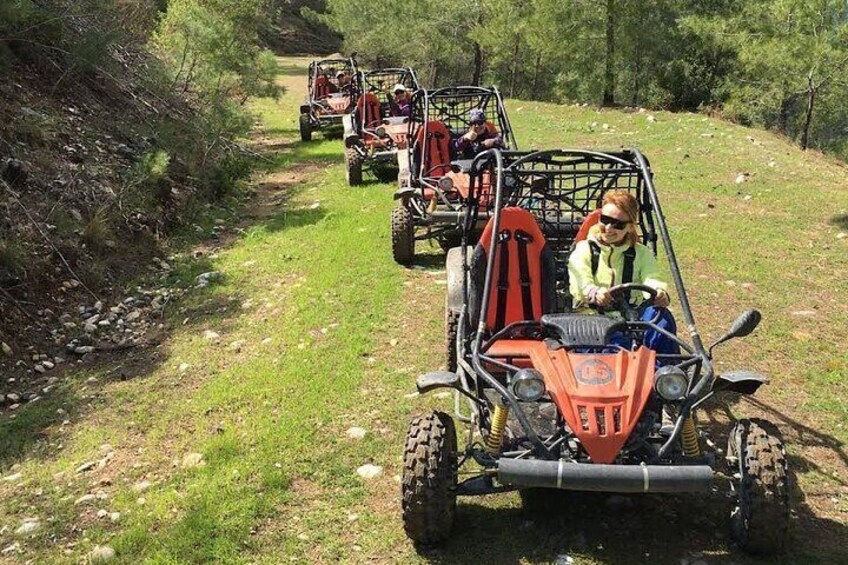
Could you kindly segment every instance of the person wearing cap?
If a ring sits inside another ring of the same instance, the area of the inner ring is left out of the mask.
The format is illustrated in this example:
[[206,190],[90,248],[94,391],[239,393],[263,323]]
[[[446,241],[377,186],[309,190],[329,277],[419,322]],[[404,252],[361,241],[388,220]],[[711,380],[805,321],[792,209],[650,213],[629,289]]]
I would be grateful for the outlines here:
[[456,155],[455,159],[472,159],[479,153],[485,150],[495,147],[503,148],[503,140],[501,135],[487,126],[485,112],[479,108],[473,108],[468,113],[468,118],[469,128],[467,132],[452,142],[452,147]]
[[403,84],[399,83],[393,86],[392,91],[392,98],[389,99],[389,105],[392,116],[398,116],[409,117],[411,113],[411,95],[406,87]]
[[336,81],[340,92],[349,93],[352,87],[350,74],[347,71],[341,70],[336,73]]

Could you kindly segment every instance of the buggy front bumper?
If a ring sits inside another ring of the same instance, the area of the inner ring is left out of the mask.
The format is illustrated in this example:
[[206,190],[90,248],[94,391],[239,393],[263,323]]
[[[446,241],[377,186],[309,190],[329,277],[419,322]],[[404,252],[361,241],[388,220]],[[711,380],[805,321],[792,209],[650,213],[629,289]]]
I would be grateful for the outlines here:
[[498,463],[497,472],[498,481],[502,484],[520,488],[534,487],[581,491],[628,493],[676,493],[709,491],[713,483],[714,470],[708,465],[617,465],[575,463],[561,460],[557,461],[501,458]]

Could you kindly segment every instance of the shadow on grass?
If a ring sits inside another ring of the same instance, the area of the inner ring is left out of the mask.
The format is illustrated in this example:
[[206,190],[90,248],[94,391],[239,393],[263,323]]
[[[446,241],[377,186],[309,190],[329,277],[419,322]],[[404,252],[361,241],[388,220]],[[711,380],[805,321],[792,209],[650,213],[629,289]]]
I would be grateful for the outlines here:
[[[413,263],[408,267],[416,269],[421,269],[427,271],[437,271],[445,269],[446,253],[440,250],[439,245],[434,245],[432,249],[428,247],[424,253],[416,253]],[[421,245],[427,245],[426,241],[424,244],[419,243],[417,247]]]
[[[829,480],[844,489],[848,483],[831,473],[822,466],[823,459],[830,457],[840,460],[843,465],[848,465],[848,454],[842,441],[823,431],[814,429],[767,404],[755,396],[726,394],[711,404],[712,410],[701,412],[709,416],[710,422],[706,425],[715,444],[726,446],[730,423],[735,419],[731,410],[733,406],[743,404],[752,407],[774,426],[771,432],[781,438],[793,453],[787,454],[789,476],[792,489],[790,494],[794,517],[789,545],[791,555],[797,558],[791,563],[848,563],[848,549],[841,541],[848,533],[848,526],[821,516],[821,508],[815,508],[816,502],[809,499],[799,486],[798,475],[811,473],[815,476],[827,476]],[[822,499],[830,497],[821,495]]]
[[[244,312],[240,306],[243,298],[238,293],[226,294],[215,291],[215,282],[203,289],[194,288],[198,274],[217,270],[216,261],[205,255],[187,258],[173,264],[174,269],[166,283],[166,287],[191,289],[181,301],[167,304],[161,318],[149,317],[152,329],[161,323],[163,328],[149,330],[143,343],[134,347],[119,347],[107,342],[91,342],[98,348],[94,359],[77,365],[79,357],[72,354],[66,355],[68,362],[53,371],[50,376],[63,377],[46,393],[42,392],[47,383],[20,383],[18,390],[24,393],[36,393],[42,395],[36,401],[21,404],[13,414],[15,418],[4,418],[0,423],[0,469],[5,469],[24,459],[48,460],[60,452],[62,442],[59,427],[64,420],[71,420],[75,425],[84,426],[89,415],[110,402],[101,386],[110,382],[148,378],[169,360],[168,344],[175,332],[200,333],[214,323],[215,330],[224,333]],[[290,198],[297,193],[297,187],[287,187],[280,202],[280,212],[246,227],[271,232],[278,232],[319,222],[328,214],[322,207],[290,209]],[[216,250],[228,248],[250,233],[243,229],[240,235],[222,244],[217,244]],[[158,383],[152,386],[170,387],[172,383]],[[97,382],[87,382],[89,376],[96,376]]]
[[543,508],[492,508],[480,505],[472,500],[462,500],[458,509],[457,523],[450,541],[441,549],[420,551],[430,562],[465,564],[485,562],[510,563],[568,563],[570,559],[587,558],[599,563],[677,563],[695,553],[725,553],[726,519],[722,519],[729,507],[727,501],[718,496],[659,496],[649,495],[609,496],[605,494],[549,491],[546,495]]
[[830,218],[829,223],[836,226],[841,229],[848,230],[848,214],[840,214],[842,215],[837,215]]
[[709,564],[845,563],[848,551],[839,546],[848,530],[844,524],[811,515],[806,507],[799,508],[795,522],[806,530],[811,526],[817,528],[815,543],[796,532],[784,555],[759,559],[746,554],[729,541],[730,501],[722,492],[704,495],[615,495],[551,491],[545,500],[546,509],[493,508],[481,505],[472,499],[460,499],[457,520],[451,539],[439,548],[417,548],[420,555],[432,563],[469,565],[483,562],[512,563],[570,563],[570,559],[588,559],[594,563],[627,564],[660,563],[685,563],[707,554]]
[[[798,488],[797,473],[815,472],[829,475],[806,449],[788,457],[793,511],[789,540],[784,555],[756,558],[745,553],[730,540],[729,519],[733,504],[727,483],[716,482],[717,490],[706,495],[609,495],[597,493],[545,492],[544,508],[521,509],[484,507],[475,498],[460,498],[456,525],[450,540],[439,548],[417,548],[420,555],[433,563],[469,564],[484,562],[513,563],[570,563],[570,559],[586,559],[593,563],[627,564],[692,562],[700,558],[711,564],[751,564],[848,563],[848,549],[843,542],[848,537],[848,525],[829,518]],[[729,405],[740,401],[755,407],[778,425],[789,440],[799,446],[824,448],[843,461],[846,457],[843,444],[828,434],[811,428],[785,415],[755,398],[736,396],[732,401],[715,402],[706,425],[717,445],[724,447],[733,417]],[[845,483],[833,477],[838,489]]]

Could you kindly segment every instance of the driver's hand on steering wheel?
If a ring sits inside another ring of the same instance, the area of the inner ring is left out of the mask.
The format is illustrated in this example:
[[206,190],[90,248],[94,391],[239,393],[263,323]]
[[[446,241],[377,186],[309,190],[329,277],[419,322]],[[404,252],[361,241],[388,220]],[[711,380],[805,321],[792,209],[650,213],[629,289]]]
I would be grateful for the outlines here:
[[604,308],[610,305],[612,298],[608,288],[601,287],[596,290],[594,297],[594,301],[595,305]]
[[665,290],[658,289],[656,297],[653,302],[653,305],[660,308],[665,308],[669,306],[670,302],[670,298],[668,294]]

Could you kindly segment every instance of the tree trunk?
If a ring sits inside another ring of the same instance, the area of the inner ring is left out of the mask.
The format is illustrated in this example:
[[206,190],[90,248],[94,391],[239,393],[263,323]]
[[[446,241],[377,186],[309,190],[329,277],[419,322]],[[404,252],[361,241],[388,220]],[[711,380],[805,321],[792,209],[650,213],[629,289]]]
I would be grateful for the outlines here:
[[615,53],[614,21],[615,0],[607,0],[606,42],[605,75],[604,88],[602,102],[602,106],[611,106],[615,104],[614,92],[615,86],[614,53]]
[[541,59],[541,55],[537,55],[534,67],[534,71],[532,85],[532,91],[534,96],[538,96],[538,80],[540,72]]
[[431,81],[430,83],[434,89],[438,87],[439,71],[439,67],[438,62],[434,60],[431,63]]
[[788,124],[789,111],[789,107],[791,102],[791,96],[784,95],[781,101],[779,110],[778,123],[778,128],[781,133],[787,134]]
[[641,43],[637,37],[635,48],[634,65],[635,65],[633,81],[632,106],[636,107],[639,106],[639,102],[641,73]]
[[814,104],[816,92],[816,88],[813,82],[812,73],[808,77],[807,102],[807,106],[801,140],[801,144],[802,150],[806,150],[808,148],[809,136],[809,131],[813,114]]
[[478,86],[481,84],[483,68],[483,57],[481,45],[476,41],[473,42],[474,50],[474,70],[471,85]]
[[[475,86],[479,86],[482,80],[483,66],[483,57],[482,48],[478,41],[474,40],[473,42],[474,54],[474,70],[471,84]],[[478,6],[479,13],[477,21],[478,27],[483,25],[482,11]]]
[[518,37],[516,37],[513,52],[513,58],[511,74],[509,93],[509,97],[512,98],[515,96],[515,87],[516,79],[518,68],[518,55],[520,46]]

